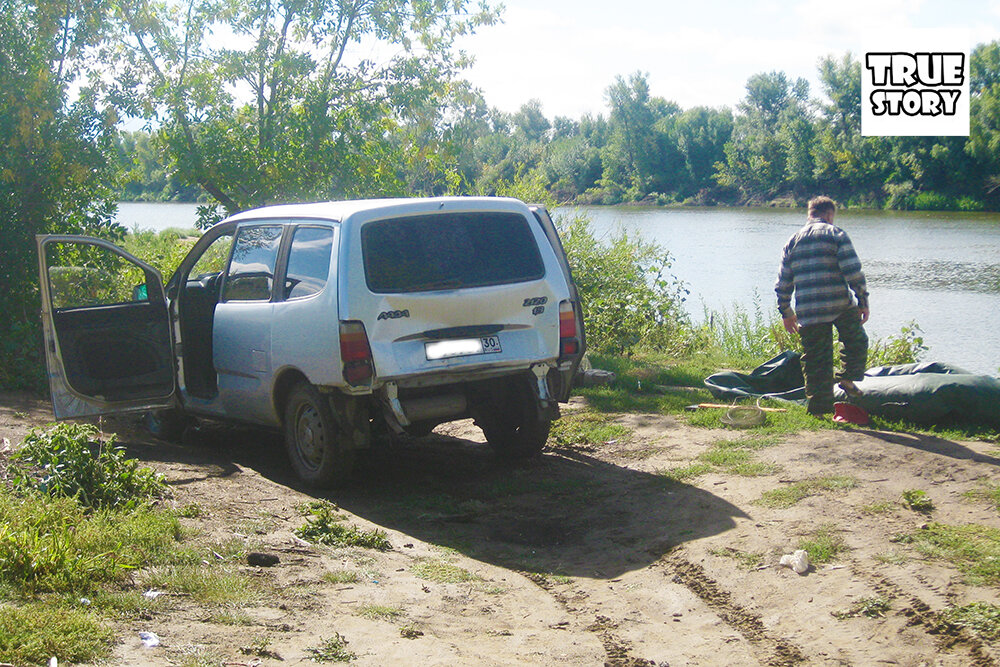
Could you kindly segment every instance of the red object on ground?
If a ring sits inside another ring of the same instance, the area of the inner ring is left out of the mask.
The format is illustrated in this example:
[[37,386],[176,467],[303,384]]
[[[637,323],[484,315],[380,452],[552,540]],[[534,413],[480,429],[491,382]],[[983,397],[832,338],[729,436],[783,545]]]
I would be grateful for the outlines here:
[[870,423],[870,418],[867,412],[861,407],[845,402],[838,402],[834,404],[834,414],[833,421],[861,425],[866,425]]

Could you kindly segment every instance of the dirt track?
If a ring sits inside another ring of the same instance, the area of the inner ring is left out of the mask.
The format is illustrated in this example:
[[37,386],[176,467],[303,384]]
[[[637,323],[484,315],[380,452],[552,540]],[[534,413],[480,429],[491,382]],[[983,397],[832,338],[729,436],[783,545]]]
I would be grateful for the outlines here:
[[[261,665],[309,663],[308,649],[339,632],[360,665],[498,665],[521,664],[620,665],[997,665],[1000,650],[940,621],[937,611],[976,600],[997,601],[996,588],[968,586],[954,567],[927,559],[892,537],[916,531],[927,521],[1000,527],[1000,516],[988,503],[962,498],[963,492],[1000,479],[995,445],[866,430],[813,432],[782,436],[777,445],[757,451],[757,459],[781,466],[776,474],[752,478],[712,471],[687,483],[667,482],[658,472],[689,463],[716,441],[739,434],[694,428],[670,416],[630,415],[608,416],[632,429],[633,435],[601,446],[552,450],[522,468],[498,468],[482,442],[480,431],[467,421],[441,428],[426,439],[384,447],[363,464],[349,487],[320,497],[297,486],[275,437],[255,430],[205,429],[180,445],[160,444],[118,424],[130,452],[165,474],[174,487],[178,506],[197,504],[202,515],[183,522],[217,541],[235,538],[281,559],[275,568],[240,568],[258,581],[265,598],[243,607],[246,623],[222,624],[202,606],[174,597],[146,618],[122,625],[114,664],[256,664],[239,649],[264,636],[281,661],[263,656]],[[318,497],[334,502],[357,527],[385,529],[394,548],[387,552],[305,546],[291,532],[304,522],[299,506]],[[775,564],[821,527],[840,535],[850,550],[800,576]],[[754,504],[767,489],[828,475],[852,476],[859,483],[852,490],[815,494],[784,510]],[[29,425],[46,421],[46,404],[0,395],[0,436],[16,444]],[[890,600],[883,618],[833,616],[874,594]],[[936,507],[930,519],[897,502],[905,489],[924,489]],[[470,575],[460,583],[441,583],[420,575],[420,564]],[[344,569],[360,573],[357,583],[329,583],[322,575]],[[157,632],[163,646],[145,650],[137,637],[142,629]],[[367,618],[360,609],[392,609],[391,618]],[[875,513],[861,508],[892,503],[891,508]],[[748,561],[747,554],[760,554],[760,565]]]

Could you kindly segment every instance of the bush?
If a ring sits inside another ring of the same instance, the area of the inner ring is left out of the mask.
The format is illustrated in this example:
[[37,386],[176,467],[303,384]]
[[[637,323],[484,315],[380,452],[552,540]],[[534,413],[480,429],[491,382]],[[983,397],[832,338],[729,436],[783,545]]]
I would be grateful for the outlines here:
[[89,424],[62,423],[47,431],[33,429],[25,439],[22,447],[11,456],[12,485],[15,489],[24,490],[35,489],[53,496],[75,498],[82,506],[93,509],[102,508],[132,508],[149,499],[161,497],[168,491],[162,476],[145,467],[140,467],[135,459],[127,458],[123,448],[114,446],[114,435],[106,442],[99,441],[97,428]]
[[886,338],[873,341],[869,347],[868,360],[868,367],[907,364],[917,362],[924,352],[928,349],[923,343],[922,331],[916,322],[912,321],[902,327],[899,335],[891,335]]
[[562,239],[580,295],[590,349],[596,352],[630,354],[636,347],[664,350],[683,344],[690,336],[691,330],[687,316],[683,310],[683,302],[688,292],[680,281],[669,273],[671,262],[670,254],[659,246],[623,231],[603,244],[595,238],[586,219],[578,217],[567,222],[560,221]]
[[920,192],[913,198],[913,207],[915,210],[934,211],[942,211],[957,210],[957,203],[949,197],[940,193],[934,192]]
[[0,388],[31,391],[37,393],[45,392],[47,380],[45,369],[42,335],[40,322],[36,319],[28,321],[11,321],[0,329]]

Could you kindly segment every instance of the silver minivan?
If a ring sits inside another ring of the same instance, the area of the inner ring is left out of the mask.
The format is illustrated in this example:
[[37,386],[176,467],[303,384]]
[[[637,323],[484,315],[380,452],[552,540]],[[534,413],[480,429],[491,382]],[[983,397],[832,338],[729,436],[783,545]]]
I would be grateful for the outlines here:
[[356,453],[369,446],[374,431],[424,435],[440,423],[472,416],[498,456],[524,458],[542,450],[560,401],[567,401],[573,376],[585,349],[582,313],[566,257],[548,212],[513,199],[456,197],[348,201],[274,206],[239,213],[210,228],[193,246],[165,287],[157,269],[104,240],[80,236],[38,235],[43,325],[54,413],[58,419],[146,411],[162,434],[169,437],[193,419],[238,421],[283,429],[288,455],[298,476],[309,485],[330,486],[349,475]]

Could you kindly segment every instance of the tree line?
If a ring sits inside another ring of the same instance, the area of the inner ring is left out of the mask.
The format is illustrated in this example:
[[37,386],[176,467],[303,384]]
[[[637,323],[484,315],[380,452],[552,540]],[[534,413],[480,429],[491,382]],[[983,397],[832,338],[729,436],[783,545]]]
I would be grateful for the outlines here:
[[[971,54],[971,120],[969,137],[862,137],[860,119],[862,65],[854,55],[828,56],[817,63],[821,96],[812,96],[808,82],[777,71],[750,76],[744,98],[733,108],[696,107],[686,109],[651,93],[645,72],[617,78],[605,91],[606,114],[547,118],[539,100],[531,100],[512,114],[491,108],[482,94],[458,78],[442,88],[416,115],[382,136],[384,154],[401,158],[378,167],[379,181],[363,177],[351,186],[327,182],[308,194],[325,199],[362,193],[434,195],[445,194],[498,194],[517,181],[528,181],[562,203],[592,204],[795,205],[822,191],[854,207],[935,210],[1000,210],[1000,42],[978,45]],[[122,194],[127,199],[191,201],[209,196],[177,170],[164,167],[168,131],[122,133],[118,143],[123,168],[133,169]],[[422,159],[401,159],[414,153]]]

